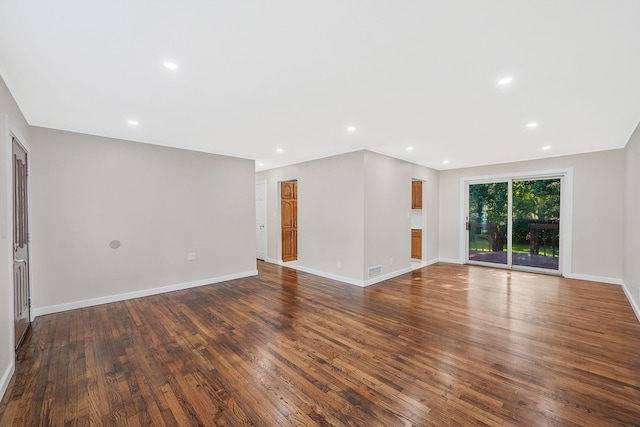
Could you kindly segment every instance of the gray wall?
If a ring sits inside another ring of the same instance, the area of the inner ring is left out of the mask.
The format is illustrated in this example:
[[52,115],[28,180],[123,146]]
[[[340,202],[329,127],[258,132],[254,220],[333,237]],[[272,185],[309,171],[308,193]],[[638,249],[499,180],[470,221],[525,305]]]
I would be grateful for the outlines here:
[[0,319],[0,398],[7,385],[14,366],[14,342],[12,285],[13,287],[12,241],[13,219],[12,215],[11,150],[11,135],[15,134],[20,137],[22,143],[28,145],[30,141],[29,128],[25,119],[1,77],[0,79],[0,181]]
[[639,223],[640,219],[640,123],[629,141],[624,151],[625,159],[625,191],[624,238],[624,257],[622,278],[629,295],[633,300],[635,304],[636,314],[640,317],[640,272],[640,264],[638,261],[638,255],[640,252],[640,227]]
[[459,260],[461,226],[460,222],[461,196],[461,178],[568,168],[573,168],[573,215],[572,274],[597,277],[619,282],[622,275],[623,243],[624,169],[624,150],[612,150],[600,152],[471,168],[442,171],[440,177],[440,258]]
[[[272,262],[281,261],[280,228],[279,181],[298,180],[298,264],[303,267],[361,281],[363,260],[363,197],[364,175],[363,152],[359,151],[346,154],[264,171],[256,174],[256,181],[267,180],[267,259]],[[338,267],[338,260],[343,267]]]
[[[435,170],[368,151],[357,151],[350,153],[265,171],[256,174],[256,181],[267,180],[267,258],[273,262],[281,260],[278,182],[298,179],[298,240],[299,246],[298,263],[300,267],[361,282],[366,280],[369,266],[383,265],[383,276],[410,267],[410,220],[407,216],[411,206],[411,178],[427,181],[425,204],[428,224],[425,247],[429,258],[438,259],[438,174]],[[392,266],[388,261],[391,257],[394,261]]]
[[[423,259],[434,262],[438,257],[439,173],[432,169],[365,150],[364,225],[364,277],[367,278],[369,268],[381,265],[383,275],[411,267],[411,221],[408,215],[411,211],[411,181],[416,178],[425,182],[423,207],[426,211],[426,232],[423,231]],[[389,262],[393,258],[393,265]]]
[[[36,310],[48,312],[50,307],[98,298],[217,278],[230,275],[255,272],[255,233],[254,161],[41,128],[32,128],[32,255],[33,303]],[[113,240],[120,240],[121,248],[113,250],[108,244]],[[197,252],[196,261],[187,261],[187,252]]]

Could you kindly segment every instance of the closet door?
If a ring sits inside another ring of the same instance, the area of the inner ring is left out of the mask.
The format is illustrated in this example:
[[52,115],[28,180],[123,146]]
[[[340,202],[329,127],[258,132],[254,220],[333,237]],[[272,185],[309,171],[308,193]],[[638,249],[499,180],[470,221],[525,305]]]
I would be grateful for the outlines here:
[[298,223],[297,218],[297,181],[286,181],[281,183],[281,217],[282,261],[285,262],[297,260],[297,227]]

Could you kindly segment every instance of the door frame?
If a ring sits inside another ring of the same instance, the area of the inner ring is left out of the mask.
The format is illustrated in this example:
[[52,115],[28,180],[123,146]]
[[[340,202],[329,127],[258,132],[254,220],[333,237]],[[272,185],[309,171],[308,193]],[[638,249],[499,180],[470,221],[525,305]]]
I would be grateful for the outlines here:
[[[535,272],[540,273],[565,275],[571,273],[573,210],[573,168],[545,170],[469,177],[461,177],[460,182],[460,237],[459,241],[460,255],[459,259],[464,264],[482,265],[497,268],[502,268]],[[525,180],[545,179],[546,178],[557,178],[561,179],[560,231],[560,247],[562,251],[559,261],[558,270],[548,270],[540,268],[521,266],[512,267],[511,257],[512,211],[512,184],[508,185],[509,192],[508,196],[507,265],[489,263],[473,262],[469,263],[468,254],[468,233],[466,229],[466,219],[468,211],[468,188],[470,184],[476,184]]]
[[[268,260],[268,184],[267,180],[258,180],[260,181],[255,181],[255,185],[264,184],[264,219],[265,217],[264,226],[264,261]],[[257,220],[257,209],[256,207],[256,222]],[[256,194],[256,202],[257,200],[257,192]]]
[[[420,266],[415,268],[421,268],[427,266],[429,259],[427,239],[428,233],[428,216],[426,204],[427,202],[427,188],[428,180],[421,178],[411,178],[411,184],[415,181],[422,181],[422,192],[421,225],[420,229],[422,230],[421,251]],[[413,229],[411,221],[409,224],[409,232]],[[412,258],[410,253],[409,261],[411,262],[415,258]],[[409,214],[412,215],[412,209]]]

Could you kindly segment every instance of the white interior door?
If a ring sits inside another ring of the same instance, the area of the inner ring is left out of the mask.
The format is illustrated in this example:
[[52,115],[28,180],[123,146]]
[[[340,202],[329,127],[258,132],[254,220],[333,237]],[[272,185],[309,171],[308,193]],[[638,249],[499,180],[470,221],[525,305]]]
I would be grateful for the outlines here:
[[266,256],[266,231],[267,209],[267,203],[266,190],[267,188],[266,181],[258,181],[256,184],[256,259],[265,260]]
[[31,304],[29,278],[29,254],[28,185],[27,181],[28,171],[27,154],[24,148],[14,138],[13,143],[13,185],[14,189],[13,198],[13,243],[14,295],[14,311],[15,345],[17,350],[23,342],[30,325],[30,310]]

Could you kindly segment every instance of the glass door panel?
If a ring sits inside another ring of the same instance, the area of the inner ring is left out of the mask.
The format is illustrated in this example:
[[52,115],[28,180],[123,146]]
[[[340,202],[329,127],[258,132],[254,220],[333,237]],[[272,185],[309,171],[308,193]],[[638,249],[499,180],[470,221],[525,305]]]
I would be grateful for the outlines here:
[[469,184],[468,203],[469,209],[467,222],[468,234],[468,261],[473,262],[478,262],[500,264],[507,265],[507,240],[508,206],[509,187],[507,182],[499,182],[495,183]]
[[537,180],[529,180],[513,181],[512,186],[513,199],[512,204],[512,265],[557,270],[559,269],[559,230],[560,208],[560,179],[541,179]]

